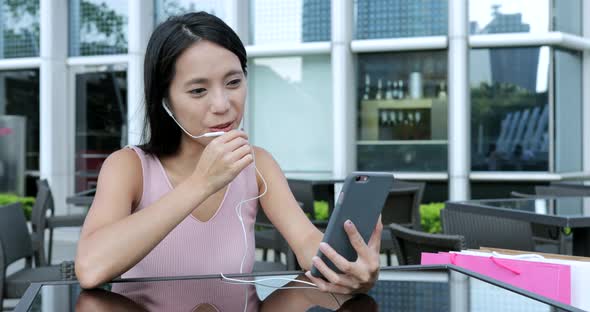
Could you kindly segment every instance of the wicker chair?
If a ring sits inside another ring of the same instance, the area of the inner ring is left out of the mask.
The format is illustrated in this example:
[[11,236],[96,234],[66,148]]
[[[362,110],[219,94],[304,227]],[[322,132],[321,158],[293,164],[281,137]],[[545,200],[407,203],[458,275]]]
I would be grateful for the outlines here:
[[[420,205],[425,185],[424,183],[417,183],[395,180],[392,188],[385,202],[382,212],[382,224],[387,225],[393,223],[399,224],[415,230],[420,231],[421,229]],[[386,254],[387,261],[387,265],[391,266],[391,255],[394,250],[393,240],[389,228],[385,227],[382,233],[381,246],[381,252]]]
[[452,234],[464,236],[467,248],[478,248],[482,246],[521,250],[526,251],[535,251],[534,246],[532,230],[529,222],[463,211],[450,208],[448,204],[446,208],[441,210],[441,220],[444,234]]
[[[60,265],[54,266],[37,266],[33,267],[33,259],[35,255],[32,239],[27,227],[25,217],[21,203],[0,206],[0,308],[3,308],[3,299],[13,299],[20,298],[32,282],[37,282],[59,280],[70,280],[75,279],[73,266],[73,262],[65,262]],[[25,258],[25,267],[7,276],[7,267],[17,261]]]
[[[36,257],[36,261],[37,265],[51,264],[53,244],[53,229],[60,227],[71,227],[82,226],[85,219],[86,214],[55,215],[55,206],[51,190],[47,180],[43,179],[37,181],[37,193],[32,212],[31,222],[33,231],[33,246],[35,250],[39,250],[42,256]],[[49,230],[48,254],[46,260],[44,254],[45,229]]]
[[413,230],[398,224],[393,223],[388,226],[394,243],[394,251],[397,256],[399,265],[409,265],[420,264],[422,252],[457,251],[465,249],[465,241],[463,236],[457,235],[432,234]]

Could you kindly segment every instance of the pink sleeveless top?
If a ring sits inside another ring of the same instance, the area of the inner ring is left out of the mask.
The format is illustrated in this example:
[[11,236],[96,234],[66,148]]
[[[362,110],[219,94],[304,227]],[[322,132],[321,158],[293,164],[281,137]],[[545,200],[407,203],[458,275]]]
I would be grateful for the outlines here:
[[[123,278],[215,274],[222,273],[240,273],[240,265],[246,251],[242,274],[252,272],[255,257],[254,234],[254,226],[257,210],[257,200],[252,200],[242,204],[241,213],[246,231],[247,249],[245,245],[243,230],[236,211],[238,205],[240,201],[256,197],[258,193],[256,178],[255,167],[251,164],[241,172],[228,186],[220,207],[210,220],[202,222],[190,214],[179,224],[148,254],[132,268],[122,275]],[[138,147],[131,146],[141,160],[143,176],[143,192],[141,200],[134,212],[150,205],[173,189],[162,164],[157,157],[146,153]]]

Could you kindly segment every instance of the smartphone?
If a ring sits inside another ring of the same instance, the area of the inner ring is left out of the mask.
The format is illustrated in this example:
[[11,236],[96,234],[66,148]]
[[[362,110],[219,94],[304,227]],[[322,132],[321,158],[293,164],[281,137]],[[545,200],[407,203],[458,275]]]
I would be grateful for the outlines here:
[[[349,261],[354,262],[358,256],[356,251],[350,242],[349,238],[344,229],[344,223],[347,219],[352,221],[366,243],[368,242],[373,231],[374,230],[386,199],[393,186],[394,177],[392,173],[382,172],[353,172],[346,179],[336,202],[334,210],[330,218],[322,241],[327,243],[341,255]],[[317,256],[324,261],[328,267],[337,273],[342,273],[319,249]],[[323,277],[319,270],[312,266],[311,274],[316,277]]]

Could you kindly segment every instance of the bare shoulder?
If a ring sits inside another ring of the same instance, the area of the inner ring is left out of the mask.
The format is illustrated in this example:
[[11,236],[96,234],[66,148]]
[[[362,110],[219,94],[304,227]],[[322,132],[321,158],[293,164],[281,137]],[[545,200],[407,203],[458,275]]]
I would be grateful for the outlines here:
[[129,148],[122,148],[108,156],[101,168],[99,176],[98,187],[98,191],[108,189],[118,189],[127,192],[132,197],[133,201],[137,203],[141,197],[142,185],[142,178],[143,178],[141,161],[136,152]]
[[[253,146],[255,157],[255,163],[256,167],[263,176],[266,181],[270,183],[275,183],[281,180],[285,180],[285,177],[278,163],[268,151],[260,147]],[[262,186],[263,183],[258,174],[257,178],[259,186]]]
[[141,160],[137,154],[132,150],[127,148],[123,148],[109,155],[103,164],[100,171],[98,180],[96,193],[92,204],[88,212],[82,231],[82,238],[90,234],[100,228],[117,221],[131,214],[133,208],[138,204],[141,199],[143,189]]
[[255,156],[257,162],[258,160],[265,161],[273,161],[274,163],[274,159],[270,153],[265,149],[261,147],[257,146],[252,146]]
[[263,148],[257,146],[253,146],[254,153],[255,157],[255,162],[256,166],[259,170],[268,172],[269,171],[274,172],[278,172],[282,173],[280,166],[273,156],[268,151]]
[[101,168],[101,173],[104,171],[108,173],[112,171],[116,172],[121,177],[128,176],[133,177],[137,177],[141,178],[142,174],[142,168],[141,161],[139,157],[136,152],[129,148],[123,148],[114,152],[107,157]]

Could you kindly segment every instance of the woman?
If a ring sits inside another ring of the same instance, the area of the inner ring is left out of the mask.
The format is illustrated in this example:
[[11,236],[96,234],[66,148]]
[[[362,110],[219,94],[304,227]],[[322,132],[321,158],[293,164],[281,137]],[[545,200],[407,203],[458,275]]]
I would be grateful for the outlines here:
[[[134,146],[117,151],[108,157],[101,169],[95,197],[82,230],[76,257],[76,274],[83,288],[93,288],[120,275],[125,277],[186,275],[251,272],[254,261],[254,224],[257,206],[254,198],[264,194],[259,200],[264,212],[288,242],[305,271],[316,265],[328,281],[315,278],[307,272],[307,277],[322,290],[337,293],[351,293],[367,291],[377,279],[379,267],[379,248],[382,226],[380,221],[367,245],[351,223],[343,225],[359,255],[357,262],[349,262],[325,244],[320,244],[323,234],[315,228],[298,206],[278,165],[266,150],[248,145],[248,136],[238,128],[243,116],[247,88],[246,73],[246,50],[236,34],[223,21],[212,15],[201,12],[170,18],[155,29],[150,39],[145,56],[144,77],[146,112],[146,143],[139,147]],[[316,255],[318,246],[345,274],[338,274],[328,268]],[[211,132],[224,133],[216,137],[201,136]]]

